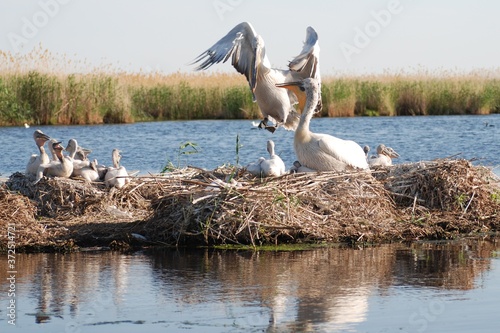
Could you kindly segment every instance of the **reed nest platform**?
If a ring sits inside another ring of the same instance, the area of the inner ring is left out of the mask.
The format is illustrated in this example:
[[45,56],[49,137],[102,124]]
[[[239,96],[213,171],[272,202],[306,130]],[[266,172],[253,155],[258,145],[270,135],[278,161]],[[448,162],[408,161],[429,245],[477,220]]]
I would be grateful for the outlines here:
[[[123,189],[107,188],[101,183],[86,183],[80,180],[51,178],[42,180],[36,185],[21,173],[14,173],[0,188],[0,221],[3,230],[7,230],[7,225],[15,227],[15,243],[17,251],[69,251],[84,247],[97,246],[122,249],[138,246],[207,246],[225,244],[263,245],[267,244],[337,242],[379,242],[430,239],[449,239],[464,234],[500,231],[500,179],[489,168],[473,165],[470,161],[449,159],[398,165],[377,169],[371,172],[341,173],[330,172],[289,174],[274,178],[254,178],[236,168],[224,167],[209,171],[191,167],[166,174],[135,177]],[[5,231],[0,237],[1,250],[6,251],[9,240]]]

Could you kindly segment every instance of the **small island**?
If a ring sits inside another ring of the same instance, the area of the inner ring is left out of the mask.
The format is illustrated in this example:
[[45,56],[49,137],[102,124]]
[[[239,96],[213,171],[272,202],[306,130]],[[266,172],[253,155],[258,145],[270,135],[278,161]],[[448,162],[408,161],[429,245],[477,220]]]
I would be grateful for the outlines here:
[[[255,247],[265,245],[288,244],[321,244],[335,242],[358,244],[424,240],[445,240],[471,234],[496,233],[500,228],[500,179],[490,169],[463,159],[442,159],[377,168],[371,172],[329,172],[295,173],[266,178],[254,177],[235,167],[221,167],[213,171],[189,167],[162,174],[133,177],[122,189],[110,188],[101,183],[91,183],[76,179],[43,178],[36,185],[22,173],[15,173],[0,187],[1,225],[6,230],[6,225],[16,225],[16,248],[19,252],[72,251],[90,247],[125,250],[155,246],[177,246],[200,247],[226,245],[245,245]],[[3,233],[0,243],[1,251],[7,250],[7,235]]]

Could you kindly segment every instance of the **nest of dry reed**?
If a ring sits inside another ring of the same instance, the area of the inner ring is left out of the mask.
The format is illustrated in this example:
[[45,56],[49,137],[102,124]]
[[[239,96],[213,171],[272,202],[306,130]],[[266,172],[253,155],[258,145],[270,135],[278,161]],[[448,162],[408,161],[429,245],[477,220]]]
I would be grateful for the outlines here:
[[[379,242],[397,240],[432,239],[452,238],[462,233],[498,231],[500,226],[500,181],[488,168],[473,165],[468,160],[439,160],[399,165],[378,169],[370,174],[364,172],[339,174],[331,172],[284,175],[276,178],[254,178],[234,168],[225,167],[210,171],[194,168],[183,169],[161,176],[146,176],[134,178],[122,189],[109,189],[100,183],[91,184],[71,179],[43,179],[36,186],[21,173],[14,173],[0,191],[2,221],[15,223],[19,231],[18,246],[50,245],[67,247],[99,245],[125,247],[141,244],[184,245],[247,244],[252,245],[305,242]],[[1,238],[1,247],[5,248],[6,240]]]

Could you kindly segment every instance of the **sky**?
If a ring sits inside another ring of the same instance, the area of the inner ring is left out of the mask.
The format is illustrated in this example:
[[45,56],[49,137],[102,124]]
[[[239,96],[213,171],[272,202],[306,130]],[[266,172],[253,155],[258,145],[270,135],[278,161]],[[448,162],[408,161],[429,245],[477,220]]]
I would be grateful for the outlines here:
[[[110,64],[119,70],[170,73],[179,72],[192,72],[194,68],[189,63],[223,36],[238,23],[248,20],[265,41],[267,54],[274,67],[285,68],[289,61],[301,51],[307,26],[313,26],[318,33],[321,51],[320,58],[322,75],[349,74],[373,74],[391,72],[422,70],[431,71],[469,71],[477,69],[496,69],[500,60],[500,18],[500,1],[444,0],[307,0],[194,0],[190,1],[144,0],[1,0],[0,5],[0,51],[23,54],[38,46],[71,59],[82,59],[95,65]],[[229,63],[212,66],[213,70],[227,72],[235,71]]]

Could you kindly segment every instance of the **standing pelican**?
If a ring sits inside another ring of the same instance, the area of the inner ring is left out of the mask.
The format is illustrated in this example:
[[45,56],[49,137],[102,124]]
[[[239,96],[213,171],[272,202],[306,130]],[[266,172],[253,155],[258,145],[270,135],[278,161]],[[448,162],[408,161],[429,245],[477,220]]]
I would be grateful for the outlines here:
[[381,166],[388,166],[392,165],[392,158],[397,158],[400,156],[394,149],[390,147],[386,147],[384,144],[380,144],[377,148],[377,154],[376,156],[372,156],[368,159],[368,163],[370,167]]
[[122,188],[125,184],[129,182],[129,176],[124,166],[120,166],[120,162],[121,158],[120,151],[117,149],[113,149],[112,154],[112,159],[113,167],[108,167],[108,171],[106,172],[104,180],[106,184],[110,187]]
[[64,149],[60,144],[62,142],[56,142],[52,144],[55,153],[59,161],[52,161],[46,164],[41,164],[37,171],[37,177],[35,183],[36,183],[44,176],[69,178],[73,171],[73,164],[71,160],[63,156],[62,152]]
[[314,113],[318,100],[319,85],[316,79],[308,78],[301,81],[277,84],[277,86],[289,89],[299,95],[306,94],[306,102],[297,128],[294,137],[294,148],[300,164],[310,169],[321,171],[343,171],[357,169],[368,169],[365,153],[361,147],[356,142],[349,140],[345,140],[326,134],[312,133],[309,128],[311,119]]
[[261,165],[262,175],[263,177],[276,176],[280,176],[285,174],[286,170],[285,165],[281,158],[277,155],[275,153],[274,149],[275,145],[272,140],[267,140],[267,150],[270,154],[270,158],[262,161]]
[[38,168],[41,164],[45,164],[49,163],[50,159],[44,148],[45,143],[51,138],[38,129],[33,133],[33,137],[37,146],[39,150],[39,154],[33,154],[30,158],[26,167],[26,172],[25,170],[26,175],[31,175],[35,176],[37,174]]
[[[279,125],[283,125],[286,129],[293,130],[298,126],[299,116],[293,106],[296,102],[296,98],[292,93],[276,87],[276,83],[296,81],[310,77],[316,78],[319,85],[321,81],[319,65],[319,54],[318,35],[312,27],[308,27],[306,31],[306,38],[301,53],[290,62],[287,70],[272,68],[266,53],[263,39],[256,32],[250,23],[244,22],[237,25],[222,38],[211,47],[196,58],[192,64],[202,62],[195,70],[204,70],[215,64],[226,61],[231,57],[233,67],[246,77],[254,99],[257,103],[264,117],[259,126],[273,132]],[[321,91],[319,88],[318,92],[317,109],[321,109]],[[269,120],[275,122],[274,126],[267,125]]]

